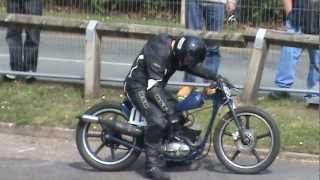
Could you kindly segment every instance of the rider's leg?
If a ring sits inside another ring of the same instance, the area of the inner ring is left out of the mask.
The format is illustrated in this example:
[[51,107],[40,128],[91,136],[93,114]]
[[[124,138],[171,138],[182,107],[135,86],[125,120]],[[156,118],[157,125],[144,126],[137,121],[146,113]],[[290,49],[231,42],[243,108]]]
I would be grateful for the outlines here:
[[161,143],[162,138],[166,135],[166,130],[168,125],[168,121],[166,120],[164,115],[161,110],[154,105],[155,104],[150,103],[146,97],[146,91],[143,89],[136,89],[134,90],[128,90],[127,92],[129,98],[134,105],[146,119],[148,125],[145,129],[145,136],[144,134],[145,139],[146,159],[146,172],[148,177],[152,179],[161,180],[165,180],[170,179],[168,175],[162,172],[160,168],[161,164],[159,157],[159,150]]

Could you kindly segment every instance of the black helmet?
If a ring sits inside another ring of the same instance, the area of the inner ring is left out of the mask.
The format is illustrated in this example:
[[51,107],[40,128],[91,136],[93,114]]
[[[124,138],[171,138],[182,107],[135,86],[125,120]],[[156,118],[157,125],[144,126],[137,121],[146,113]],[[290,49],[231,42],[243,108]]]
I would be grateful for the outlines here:
[[174,56],[176,61],[177,61],[177,65],[179,69],[184,69],[189,67],[190,68],[203,61],[206,55],[206,46],[205,42],[201,39],[197,37],[193,36],[184,36],[177,38],[173,49]]

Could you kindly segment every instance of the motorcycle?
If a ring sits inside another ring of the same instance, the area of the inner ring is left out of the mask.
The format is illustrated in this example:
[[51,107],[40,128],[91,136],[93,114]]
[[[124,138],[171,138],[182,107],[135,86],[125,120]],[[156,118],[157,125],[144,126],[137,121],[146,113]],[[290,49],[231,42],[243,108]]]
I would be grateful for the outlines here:
[[[212,143],[217,157],[226,168],[236,173],[245,174],[255,174],[264,170],[270,166],[278,155],[280,147],[280,136],[278,128],[275,122],[270,115],[262,110],[251,106],[237,108],[233,96],[232,91],[237,89],[229,82],[219,80],[213,85],[216,90],[214,94],[193,91],[188,97],[176,103],[176,110],[182,120],[171,127],[167,136],[163,139],[161,147],[159,149],[160,157],[163,161],[170,162],[182,162],[195,160],[199,160],[207,156]],[[136,108],[131,104],[130,100],[126,98],[120,103],[111,103],[105,102],[95,105],[80,116],[76,131],[76,143],[80,154],[87,163],[94,168],[105,171],[117,171],[122,170],[133,164],[144,150],[144,128],[147,124],[144,118]],[[193,117],[202,110],[202,109],[211,108],[211,116],[204,133],[196,122],[197,117]],[[227,109],[227,111],[217,123],[214,123],[218,113],[222,109]],[[212,101],[212,105],[207,106],[207,101]]]

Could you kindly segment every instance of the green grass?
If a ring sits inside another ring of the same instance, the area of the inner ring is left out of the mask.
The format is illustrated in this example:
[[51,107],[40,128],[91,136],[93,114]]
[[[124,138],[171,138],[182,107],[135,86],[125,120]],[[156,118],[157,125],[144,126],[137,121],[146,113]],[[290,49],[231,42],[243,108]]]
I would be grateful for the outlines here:
[[303,102],[296,100],[284,100],[278,101],[266,100],[266,98],[262,98],[258,101],[257,105],[262,108],[269,113],[276,121],[279,127],[281,132],[282,144],[282,149],[298,152],[302,152],[315,153],[319,154],[320,150],[320,113],[319,108],[313,107],[309,107]]
[[[26,84],[23,82],[17,81],[12,83],[4,82],[1,83],[0,94],[0,121],[5,122],[14,122],[21,125],[31,124],[34,125],[42,125],[54,127],[60,127],[75,128],[77,121],[76,116],[83,112],[91,106],[98,102],[105,101],[120,101],[122,90],[109,88],[107,89],[102,89],[101,97],[94,100],[84,100],[82,94],[82,86],[77,85],[49,83],[42,83]],[[320,138],[319,117],[319,109],[313,108],[308,108],[304,102],[293,100],[285,100],[273,101],[261,96],[258,101],[254,106],[257,106],[270,114],[276,120],[281,132],[281,136],[282,150],[299,152],[312,153],[318,154],[320,150],[319,147]],[[202,124],[207,124],[210,114],[210,108],[197,113],[195,119]],[[222,110],[218,116],[220,119],[226,110]]]
[[6,122],[15,122],[22,125],[27,124],[53,126],[74,128],[77,121],[75,117],[96,103],[103,100],[103,98],[116,100],[120,100],[120,95],[117,90],[111,89],[106,90],[102,93],[107,95],[99,99],[88,101],[90,100],[84,100],[82,96],[82,89],[80,86],[74,85],[49,84],[37,83],[30,85],[26,85],[25,83],[17,81],[12,83],[2,83],[0,90],[0,120]]
[[[311,107],[307,106],[304,102],[296,100],[291,99],[283,100],[277,100],[277,101],[268,99],[267,97],[261,96],[258,100],[256,104],[252,104],[249,106],[256,106],[270,114],[271,116],[276,122],[280,130],[281,136],[281,144],[282,150],[289,151],[309,153],[319,154],[320,150],[320,112],[318,107]],[[210,109],[200,111],[195,114],[196,120],[202,124],[202,125],[206,124],[210,116]],[[221,119],[227,109],[222,109],[218,115],[218,118]],[[207,106],[211,106],[208,103]]]

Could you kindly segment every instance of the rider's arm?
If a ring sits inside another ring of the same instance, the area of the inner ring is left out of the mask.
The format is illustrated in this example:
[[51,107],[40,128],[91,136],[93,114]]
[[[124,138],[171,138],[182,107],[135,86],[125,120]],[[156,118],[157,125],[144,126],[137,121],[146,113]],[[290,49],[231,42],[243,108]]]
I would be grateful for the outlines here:
[[161,110],[163,112],[167,115],[170,120],[175,114],[174,108],[170,106],[165,92],[164,91],[162,82],[163,78],[165,75],[166,71],[166,67],[163,60],[161,60],[161,57],[155,56],[147,53],[145,54],[146,60],[146,69],[148,76],[147,88],[147,92],[148,98],[152,100]]
[[220,75],[209,69],[203,66],[202,63],[198,63],[197,65],[192,68],[190,68],[186,70],[187,72],[200,77],[211,80],[216,81],[220,76]]

